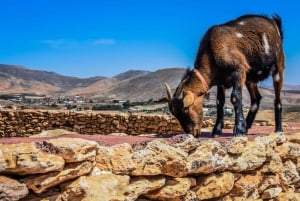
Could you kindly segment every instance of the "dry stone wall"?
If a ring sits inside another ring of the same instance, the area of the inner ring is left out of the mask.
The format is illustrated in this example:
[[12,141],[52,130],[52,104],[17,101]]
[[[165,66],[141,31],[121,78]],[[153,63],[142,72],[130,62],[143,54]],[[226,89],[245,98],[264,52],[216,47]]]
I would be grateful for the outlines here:
[[109,147],[100,145],[93,141],[74,138],[65,138],[51,139],[36,143],[8,144],[0,144],[0,200],[17,201],[15,200],[28,201],[46,200],[53,201],[136,201],[189,201],[212,200],[221,201],[264,200],[280,201],[291,200],[300,200],[300,133],[288,136],[281,133],[273,133],[268,136],[258,137],[253,141],[248,141],[246,137],[236,137],[223,144],[213,140],[199,141],[189,134],[172,142],[160,139],[136,146],[132,146],[128,144],[120,144]]
[[15,110],[2,110],[0,113],[0,137],[25,136],[36,134],[44,130],[50,130],[59,128],[84,134],[99,134],[122,133],[133,135],[148,133],[170,133],[183,132],[177,120],[173,117],[169,115],[134,114],[122,113],[96,112],[86,112],[59,111]]

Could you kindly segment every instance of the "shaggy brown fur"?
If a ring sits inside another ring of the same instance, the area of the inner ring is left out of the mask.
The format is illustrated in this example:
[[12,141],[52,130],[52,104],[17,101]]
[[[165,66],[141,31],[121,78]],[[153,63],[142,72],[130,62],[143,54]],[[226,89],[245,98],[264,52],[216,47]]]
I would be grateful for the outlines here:
[[[232,87],[231,101],[234,106],[235,112],[235,126],[233,131],[234,135],[242,135],[247,133],[247,129],[251,127],[259,106],[261,97],[257,87],[257,82],[265,79],[271,74],[273,79],[275,94],[275,109],[276,131],[282,131],[281,122],[281,113],[282,109],[280,97],[281,90],[283,83],[284,59],[284,55],[282,47],[283,35],[280,16],[274,15],[271,19],[265,16],[255,15],[245,15],[221,25],[217,25],[210,28],[205,34],[200,44],[194,65],[194,70],[188,70],[177,88],[173,98],[169,87],[167,87],[167,92],[169,100],[169,106],[170,110],[179,121],[184,129],[186,133],[193,133],[196,137],[201,131],[201,125],[203,117],[202,106],[203,108],[203,97],[207,92],[208,88],[217,85],[218,90],[217,99],[217,117],[216,124],[213,131],[213,136],[222,134],[223,122],[223,110],[225,99],[225,88]],[[242,103],[242,90],[245,84],[251,97],[251,108],[245,121],[243,114]],[[179,98],[180,94],[183,94],[183,98]]]

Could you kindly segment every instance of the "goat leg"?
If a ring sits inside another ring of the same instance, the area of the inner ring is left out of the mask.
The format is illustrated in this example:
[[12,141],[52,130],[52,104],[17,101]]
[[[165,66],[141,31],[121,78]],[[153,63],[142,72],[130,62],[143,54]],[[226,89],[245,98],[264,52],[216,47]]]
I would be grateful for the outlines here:
[[243,112],[242,99],[242,90],[243,86],[242,84],[243,82],[239,79],[241,75],[240,76],[238,72],[235,72],[234,78],[235,80],[233,84],[233,88],[231,96],[231,101],[234,106],[235,114],[235,125],[233,131],[234,136],[238,136],[247,134],[246,122],[244,118]]
[[247,82],[246,85],[250,95],[251,101],[251,106],[246,118],[247,128],[247,129],[251,128],[253,122],[255,118],[260,105],[261,96],[258,90],[257,85],[256,83],[251,82]]
[[280,95],[281,95],[281,91],[283,83],[283,72],[274,72],[273,77],[273,84],[275,92],[274,111],[275,109],[275,132],[281,132],[283,131],[282,126],[282,107]]
[[222,135],[222,129],[224,126],[224,111],[225,95],[225,91],[223,86],[219,85],[218,84],[217,91],[217,99],[216,103],[217,105],[217,117],[216,122],[213,129],[212,133],[212,137],[216,137],[217,136]]

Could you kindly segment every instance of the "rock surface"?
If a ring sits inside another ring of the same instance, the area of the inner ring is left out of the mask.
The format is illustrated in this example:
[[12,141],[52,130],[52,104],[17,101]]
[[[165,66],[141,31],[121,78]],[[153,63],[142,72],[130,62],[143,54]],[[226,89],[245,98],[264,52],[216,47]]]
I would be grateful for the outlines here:
[[41,150],[33,143],[22,143],[20,144],[2,144],[0,147],[0,172],[20,174],[20,175],[44,173],[54,171],[61,171],[66,163],[63,158],[57,155],[45,152]]
[[74,179],[87,174],[91,172],[93,166],[93,162],[87,161],[86,161],[82,163],[70,163],[66,165],[62,171],[58,172],[53,172],[34,177],[29,177],[23,180],[29,189],[32,189],[35,193],[39,194],[51,187],[58,185],[66,181]]
[[155,140],[150,142],[146,145],[144,149],[138,150],[132,153],[132,158],[135,165],[135,170],[131,171],[131,175],[135,176],[140,175],[161,175],[161,174],[170,176],[175,177],[181,177],[187,175],[188,171],[186,164],[186,160],[189,154],[180,149],[167,144],[160,140]]
[[286,136],[282,133],[272,133],[267,136],[258,137],[254,140],[249,141],[246,137],[236,138],[221,143],[213,140],[206,140],[200,141],[188,135],[172,141],[160,139],[132,146],[126,143],[109,146],[100,145],[93,141],[77,138],[70,138],[46,139],[39,143],[0,144],[0,200],[53,200],[58,201],[62,200],[89,201],[97,200],[106,201],[149,201],[153,200],[164,201],[170,200],[174,201],[217,200],[283,200],[287,199],[294,200],[299,200],[300,184],[300,178],[299,174],[300,168],[300,133],[290,136]]
[[0,200],[5,201],[15,201],[19,200],[24,197],[28,194],[28,189],[27,189],[25,184],[23,184],[18,181],[5,176],[1,176],[0,174]]

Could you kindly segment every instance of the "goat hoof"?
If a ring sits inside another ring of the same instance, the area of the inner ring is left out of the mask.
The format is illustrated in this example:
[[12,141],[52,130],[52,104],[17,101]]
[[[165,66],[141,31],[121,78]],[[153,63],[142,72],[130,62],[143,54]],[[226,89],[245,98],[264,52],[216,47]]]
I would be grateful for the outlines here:
[[236,137],[244,137],[248,134],[246,133],[237,133],[233,135]]
[[212,138],[221,137],[222,135],[222,133],[212,133]]
[[235,137],[240,137],[248,135],[247,134],[247,128],[246,130],[234,129],[234,132],[233,133]]

